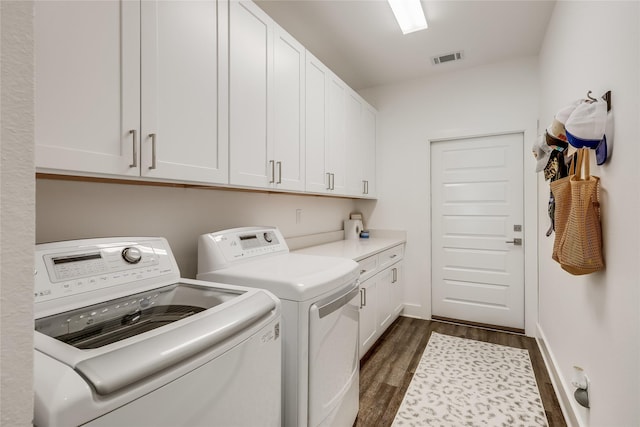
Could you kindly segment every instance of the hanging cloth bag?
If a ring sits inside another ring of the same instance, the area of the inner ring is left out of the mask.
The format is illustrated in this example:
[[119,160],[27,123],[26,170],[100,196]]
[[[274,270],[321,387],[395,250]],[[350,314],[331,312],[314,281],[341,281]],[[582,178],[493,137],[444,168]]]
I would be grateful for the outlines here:
[[562,237],[564,233],[569,216],[571,205],[571,193],[570,178],[575,175],[577,163],[579,168],[582,161],[582,154],[580,150],[576,156],[573,156],[569,170],[568,175],[564,177],[551,182],[550,187],[554,200],[554,219],[553,223],[555,232],[554,244],[553,247],[552,258],[560,264],[560,260],[558,254]]
[[563,269],[574,275],[582,275],[604,270],[605,266],[602,250],[602,235],[600,219],[600,179],[595,176],[590,176],[589,165],[589,149],[584,148],[580,150],[579,158],[574,175],[570,176],[569,182],[570,186],[570,209],[565,228],[561,237],[557,255]]

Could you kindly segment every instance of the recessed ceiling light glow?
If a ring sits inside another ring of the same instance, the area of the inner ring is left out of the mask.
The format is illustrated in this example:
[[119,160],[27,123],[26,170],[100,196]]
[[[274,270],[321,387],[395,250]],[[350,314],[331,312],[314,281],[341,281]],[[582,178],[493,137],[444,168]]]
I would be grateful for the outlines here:
[[403,33],[406,34],[428,28],[426,19],[420,0],[387,0]]

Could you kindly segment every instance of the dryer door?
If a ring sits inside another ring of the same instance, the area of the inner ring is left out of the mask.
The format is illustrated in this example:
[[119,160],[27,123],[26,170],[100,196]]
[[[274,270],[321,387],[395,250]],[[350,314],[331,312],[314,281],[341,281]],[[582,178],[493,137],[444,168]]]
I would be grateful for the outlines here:
[[309,342],[309,427],[323,426],[352,426],[358,411],[359,369],[358,339],[359,321],[359,289],[356,281],[333,295],[310,306]]

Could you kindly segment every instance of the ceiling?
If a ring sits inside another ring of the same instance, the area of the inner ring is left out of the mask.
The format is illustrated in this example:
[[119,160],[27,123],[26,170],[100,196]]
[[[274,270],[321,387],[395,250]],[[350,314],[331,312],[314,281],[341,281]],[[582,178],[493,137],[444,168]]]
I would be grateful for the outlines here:
[[[520,57],[537,56],[556,0],[505,0],[495,1],[473,0],[423,0],[422,5],[427,17],[429,29],[403,35],[386,0],[255,0],[260,7],[351,87],[357,90],[388,84]],[[463,60],[433,66],[432,57],[450,53],[456,51],[463,51]]]

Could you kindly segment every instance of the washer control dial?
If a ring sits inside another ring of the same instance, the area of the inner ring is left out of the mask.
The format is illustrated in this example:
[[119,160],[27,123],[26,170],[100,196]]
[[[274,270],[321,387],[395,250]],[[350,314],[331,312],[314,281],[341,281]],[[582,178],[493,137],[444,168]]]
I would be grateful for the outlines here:
[[142,253],[141,253],[140,249],[139,249],[135,247],[127,247],[122,250],[122,257],[127,263],[131,264],[135,264],[141,261],[142,257]]

